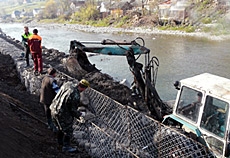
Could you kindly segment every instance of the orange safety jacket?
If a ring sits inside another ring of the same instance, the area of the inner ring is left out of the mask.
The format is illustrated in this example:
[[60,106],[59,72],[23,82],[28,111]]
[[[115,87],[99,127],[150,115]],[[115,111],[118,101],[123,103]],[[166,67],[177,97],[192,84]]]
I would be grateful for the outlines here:
[[29,37],[28,42],[30,49],[31,53],[41,53],[42,51],[41,43],[42,39],[39,35],[34,34],[30,36]]

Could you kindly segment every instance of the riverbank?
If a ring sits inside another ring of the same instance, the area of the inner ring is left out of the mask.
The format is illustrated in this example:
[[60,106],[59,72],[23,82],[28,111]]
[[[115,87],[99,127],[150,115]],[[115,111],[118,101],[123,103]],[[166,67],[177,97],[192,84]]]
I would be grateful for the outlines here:
[[[227,32],[229,31],[224,31],[226,32],[218,35],[216,35],[211,32],[202,32],[202,31],[198,29],[194,32],[189,32],[174,30],[160,30],[156,28],[152,27],[153,28],[147,27],[136,27],[124,28],[104,27],[96,27],[88,25],[72,24],[46,23],[38,23],[33,21],[33,22],[25,24],[29,26],[30,27],[38,27],[36,26],[43,27],[49,29],[63,29],[75,31],[79,30],[81,31],[95,33],[103,33],[120,34],[124,34],[144,35],[167,35],[178,36],[182,36],[186,37],[187,36],[200,38],[204,38],[210,40],[226,40],[230,39],[230,33]],[[206,25],[206,27],[212,28],[217,27],[216,25]]]
[[[0,157],[3,158],[33,157],[34,158],[49,158],[53,157],[60,158],[64,158],[73,157],[73,155],[69,154],[62,153],[57,147],[56,136],[52,131],[47,128],[43,107],[39,102],[39,99],[37,95],[31,94],[29,92],[21,81],[18,77],[18,73],[14,61],[10,55],[4,55],[1,48],[0,55],[0,104],[1,108],[0,117],[1,118],[0,125],[1,126],[0,135],[1,142],[0,145]],[[78,148],[77,156],[81,158],[90,158],[86,151],[81,148]],[[3,48],[2,44],[0,47]]]

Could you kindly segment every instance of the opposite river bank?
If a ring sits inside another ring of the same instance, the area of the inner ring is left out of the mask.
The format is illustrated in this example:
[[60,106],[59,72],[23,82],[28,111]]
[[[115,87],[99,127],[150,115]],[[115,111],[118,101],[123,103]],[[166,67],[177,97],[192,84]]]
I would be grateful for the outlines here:
[[[230,33],[226,33],[229,31],[225,30],[223,30],[224,34],[215,34],[211,32],[204,32],[203,32],[199,29],[193,32],[188,32],[177,30],[160,30],[156,28],[142,27],[119,28],[109,27],[96,27],[88,25],[72,24],[59,24],[55,23],[53,24],[35,23],[33,22],[29,24],[29,26],[34,27],[39,26],[44,27],[50,29],[65,29],[75,31],[77,30],[80,31],[95,33],[99,34],[103,33],[118,34],[128,34],[133,35],[133,34],[142,36],[147,35],[170,35],[177,36],[190,37],[194,37],[205,38],[211,40],[225,40],[230,39]],[[210,31],[212,30],[212,28],[216,27],[217,24],[210,24],[206,24],[205,26],[210,28]],[[221,29],[228,29],[225,27],[221,27],[223,25],[218,24],[218,25],[220,25],[219,33]]]

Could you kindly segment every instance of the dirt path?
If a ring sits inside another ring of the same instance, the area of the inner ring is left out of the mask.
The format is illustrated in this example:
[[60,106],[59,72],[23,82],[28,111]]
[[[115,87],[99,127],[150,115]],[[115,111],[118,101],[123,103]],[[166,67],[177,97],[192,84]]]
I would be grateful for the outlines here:
[[0,54],[0,104],[1,108],[0,113],[0,141],[0,158],[7,158],[22,157],[31,158],[29,157],[37,158],[56,157],[60,158],[65,157],[76,157],[83,158],[90,157],[83,149],[79,149],[79,152],[72,155],[68,154],[64,154],[57,149],[56,137],[52,131],[48,130],[45,124],[45,118],[43,110],[43,107],[39,104],[39,100],[38,96],[33,95],[26,91],[25,87],[21,84],[12,58],[8,55],[4,55]]

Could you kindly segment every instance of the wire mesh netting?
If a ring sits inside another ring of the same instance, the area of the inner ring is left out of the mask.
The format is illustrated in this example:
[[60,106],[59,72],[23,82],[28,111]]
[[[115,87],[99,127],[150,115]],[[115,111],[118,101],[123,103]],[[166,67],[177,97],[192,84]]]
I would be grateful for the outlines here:
[[204,146],[198,143],[173,129],[166,126],[136,110],[130,107],[121,104],[93,89],[88,89],[86,92],[90,100],[89,110],[95,115],[83,124],[76,122],[75,127],[75,132],[83,131],[86,134],[85,141],[88,145],[86,148],[92,157],[107,158],[107,157],[114,158],[130,158],[134,157],[147,158],[163,158],[190,157],[192,158],[215,157],[213,153]]

